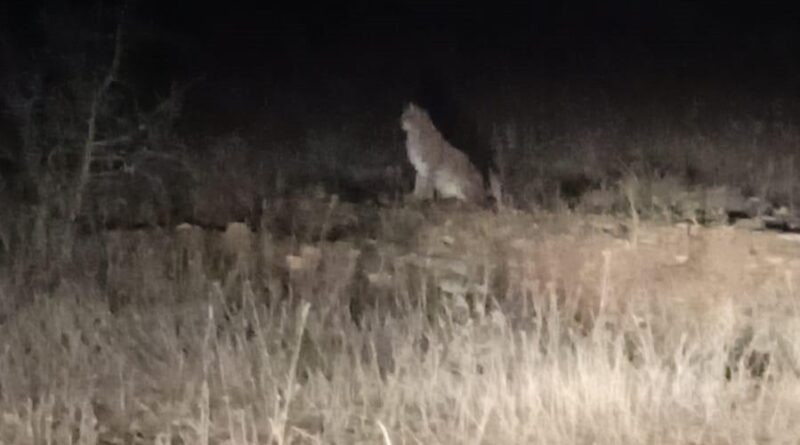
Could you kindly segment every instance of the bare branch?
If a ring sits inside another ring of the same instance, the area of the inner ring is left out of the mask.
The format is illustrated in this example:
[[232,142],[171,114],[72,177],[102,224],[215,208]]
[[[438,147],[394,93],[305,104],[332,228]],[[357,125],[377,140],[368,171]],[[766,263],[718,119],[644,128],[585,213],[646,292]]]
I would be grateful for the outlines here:
[[95,149],[100,148],[112,146],[119,144],[126,143],[133,141],[133,137],[129,135],[125,135],[116,138],[96,141],[92,142]]
[[85,191],[90,179],[90,169],[94,151],[97,146],[97,121],[98,115],[109,90],[117,76],[123,52],[123,19],[121,18],[116,31],[113,59],[105,77],[94,93],[91,103],[86,137],[82,148],[78,173],[73,184],[67,212],[67,232],[62,249],[62,259],[68,259],[71,255],[74,238],[73,229],[83,204]]

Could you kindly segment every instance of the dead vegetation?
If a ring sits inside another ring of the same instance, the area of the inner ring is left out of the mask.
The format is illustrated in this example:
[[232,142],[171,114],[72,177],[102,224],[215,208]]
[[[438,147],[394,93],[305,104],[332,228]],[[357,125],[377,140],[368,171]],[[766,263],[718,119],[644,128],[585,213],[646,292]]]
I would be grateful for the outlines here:
[[[798,349],[795,299],[800,262],[791,182],[774,166],[751,180],[769,182],[762,188],[701,183],[644,162],[626,167],[597,165],[596,170],[561,160],[546,172],[514,157],[532,147],[508,128],[494,185],[495,206],[485,208],[454,201],[409,202],[402,194],[412,186],[394,166],[366,176],[386,185],[368,188],[359,202],[328,191],[348,189],[348,184],[304,179],[249,157],[249,142],[238,136],[211,141],[211,152],[181,157],[179,151],[137,152],[133,169],[114,171],[107,188],[91,182],[84,211],[85,230],[76,231],[71,262],[48,262],[51,237],[58,235],[36,204],[2,212],[0,282],[0,423],[2,443],[288,443],[699,443],[780,442],[797,436]],[[601,160],[602,135],[584,135],[576,149]],[[533,159],[547,152],[531,150]]]
[[[377,442],[464,443],[629,443],[658,442],[731,443],[731,438],[776,441],[796,437],[798,379],[796,298],[800,256],[794,237],[732,227],[640,221],[636,245],[631,242],[630,219],[589,214],[498,212],[447,203],[390,207],[342,205],[332,196],[311,197],[316,211],[301,203],[283,207],[301,215],[266,213],[258,231],[238,222],[218,231],[185,224],[176,228],[109,232],[79,238],[76,266],[51,290],[3,285],[3,298],[24,290],[30,303],[3,311],[0,407],[3,443],[373,443]],[[296,220],[293,237],[268,230],[279,220]]]

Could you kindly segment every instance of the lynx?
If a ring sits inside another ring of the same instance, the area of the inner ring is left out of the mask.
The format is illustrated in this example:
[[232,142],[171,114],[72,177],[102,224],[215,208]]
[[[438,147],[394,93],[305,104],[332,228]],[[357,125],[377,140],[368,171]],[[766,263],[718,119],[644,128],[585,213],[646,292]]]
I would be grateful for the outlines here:
[[466,155],[448,143],[437,129],[425,110],[412,103],[406,107],[401,119],[401,125],[407,136],[406,143],[408,157],[416,172],[416,177],[413,196],[420,199],[429,199],[436,195],[442,198],[453,198],[470,203],[484,203],[486,195],[482,176]]

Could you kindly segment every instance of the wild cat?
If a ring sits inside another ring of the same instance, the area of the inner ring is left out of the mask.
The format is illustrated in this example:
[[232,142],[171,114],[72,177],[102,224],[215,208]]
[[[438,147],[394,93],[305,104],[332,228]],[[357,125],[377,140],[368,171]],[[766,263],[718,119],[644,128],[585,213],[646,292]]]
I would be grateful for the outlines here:
[[419,199],[430,199],[436,196],[440,198],[454,198],[468,203],[483,204],[486,200],[486,192],[482,175],[465,154],[448,143],[437,129],[426,111],[413,103],[409,103],[402,114],[401,125],[407,136],[406,141],[407,155],[416,172],[415,185],[413,195]]

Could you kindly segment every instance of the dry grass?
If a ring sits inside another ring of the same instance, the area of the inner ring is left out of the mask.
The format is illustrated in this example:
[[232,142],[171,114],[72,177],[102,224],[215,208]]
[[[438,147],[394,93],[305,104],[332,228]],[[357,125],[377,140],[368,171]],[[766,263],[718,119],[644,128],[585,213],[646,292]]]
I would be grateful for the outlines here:
[[31,288],[2,287],[4,300],[24,291],[33,300],[21,309],[7,310],[0,331],[0,442],[10,444],[47,443],[293,444],[316,443],[568,444],[673,443],[699,444],[786,443],[800,436],[800,381],[796,278],[800,263],[796,241],[730,228],[641,225],[636,247],[631,246],[623,221],[558,214],[538,216],[436,207],[374,209],[375,237],[306,242],[246,231],[241,225],[219,234],[185,226],[175,233],[151,231],[110,233],[82,241],[80,262],[47,297]]

